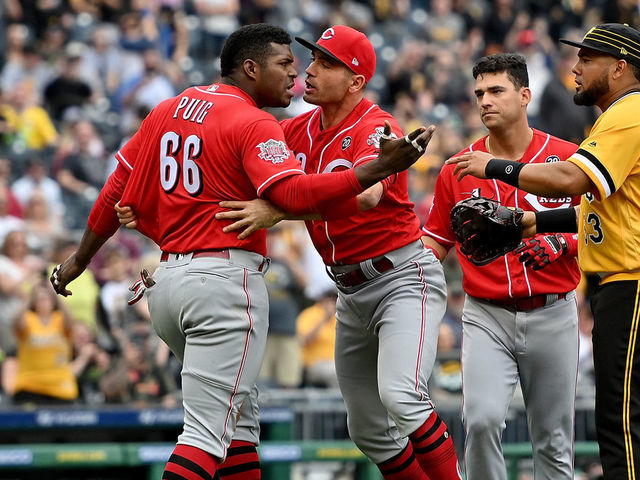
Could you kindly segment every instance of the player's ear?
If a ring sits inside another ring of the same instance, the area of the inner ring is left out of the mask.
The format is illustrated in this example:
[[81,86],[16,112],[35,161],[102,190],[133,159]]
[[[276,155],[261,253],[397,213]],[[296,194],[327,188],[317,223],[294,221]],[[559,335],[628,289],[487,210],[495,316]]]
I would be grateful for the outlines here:
[[526,87],[522,87],[521,90],[521,101],[523,106],[524,106],[528,105],[531,100],[532,97],[530,88]]
[[242,66],[244,73],[250,78],[255,80],[258,74],[259,64],[255,61],[251,59],[245,59]]
[[351,77],[351,81],[349,87],[349,91],[353,93],[361,90],[365,88],[366,83],[365,78],[363,75],[352,75]]

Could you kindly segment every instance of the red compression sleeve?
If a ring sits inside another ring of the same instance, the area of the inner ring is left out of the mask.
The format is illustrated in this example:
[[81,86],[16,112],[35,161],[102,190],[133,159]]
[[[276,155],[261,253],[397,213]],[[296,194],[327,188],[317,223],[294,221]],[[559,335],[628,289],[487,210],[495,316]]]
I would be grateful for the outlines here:
[[360,212],[358,198],[355,196],[346,200],[334,201],[333,200],[325,203],[319,206],[319,212],[321,215],[323,220],[332,220],[346,218],[356,214]]
[[333,204],[353,197],[364,191],[356,177],[353,169],[318,175],[295,175],[284,178],[270,186],[265,193],[265,197],[278,207],[289,213],[296,214],[303,214],[320,212],[322,206],[329,202]]
[[129,171],[118,163],[117,168],[110,176],[101,191],[93,207],[89,216],[88,223],[89,228],[98,235],[104,238],[108,238],[114,234],[120,226],[114,206],[121,198],[129,177]]

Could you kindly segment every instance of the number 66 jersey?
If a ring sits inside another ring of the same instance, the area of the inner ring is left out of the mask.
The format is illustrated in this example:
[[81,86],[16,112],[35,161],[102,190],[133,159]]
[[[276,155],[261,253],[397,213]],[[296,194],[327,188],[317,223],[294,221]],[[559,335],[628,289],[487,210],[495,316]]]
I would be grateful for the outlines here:
[[[152,239],[166,252],[188,252],[207,249],[240,248],[266,255],[266,230],[260,230],[244,240],[237,240],[237,232],[223,233],[221,228],[230,222],[215,220],[215,214],[222,209],[217,205],[220,200],[249,200],[257,197],[275,182],[285,177],[304,173],[286,145],[281,127],[272,115],[257,108],[252,98],[240,89],[229,85],[215,84],[209,86],[189,88],[176,97],[160,103],[146,118],[138,131],[116,154],[116,158],[131,173],[120,204],[132,207],[138,218],[138,230]],[[164,132],[160,136],[149,132]]]

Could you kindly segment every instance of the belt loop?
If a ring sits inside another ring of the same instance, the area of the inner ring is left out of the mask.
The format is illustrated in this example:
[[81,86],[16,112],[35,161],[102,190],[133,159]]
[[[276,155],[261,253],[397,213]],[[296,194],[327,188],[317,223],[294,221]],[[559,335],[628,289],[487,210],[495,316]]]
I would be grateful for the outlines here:
[[381,273],[377,271],[373,265],[373,261],[372,259],[368,259],[360,263],[360,267],[366,278],[370,279],[380,274]]
[[546,296],[546,300],[545,305],[549,305],[556,302],[559,298],[559,295],[557,294],[547,294]]

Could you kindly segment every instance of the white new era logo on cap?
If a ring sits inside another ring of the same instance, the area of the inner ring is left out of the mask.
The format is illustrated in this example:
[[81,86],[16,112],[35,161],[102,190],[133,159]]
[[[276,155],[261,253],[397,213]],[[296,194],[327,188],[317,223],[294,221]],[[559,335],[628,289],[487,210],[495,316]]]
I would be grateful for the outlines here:
[[359,66],[359,64],[358,60],[354,57],[352,61],[352,64],[356,66]]

